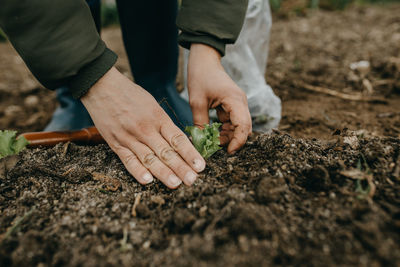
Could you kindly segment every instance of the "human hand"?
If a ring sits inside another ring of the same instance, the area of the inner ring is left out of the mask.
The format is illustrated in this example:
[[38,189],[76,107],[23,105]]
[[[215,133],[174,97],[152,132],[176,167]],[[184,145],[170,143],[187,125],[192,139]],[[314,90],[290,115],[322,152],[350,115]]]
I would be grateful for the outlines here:
[[218,119],[223,123],[220,134],[221,145],[229,143],[228,148],[228,153],[233,153],[242,147],[245,143],[252,130],[252,125],[250,113],[248,107],[247,98],[245,94],[226,73],[220,61],[221,57],[217,50],[209,46],[201,44],[191,44],[188,66],[188,84],[189,102],[192,110],[194,125],[201,127],[209,122],[209,109],[216,108]]
[[110,147],[119,157],[127,169],[136,179],[139,183],[144,184],[153,182],[153,175],[170,188],[177,188],[183,182],[187,185],[191,185],[197,177],[197,173],[205,169],[205,161],[192,145],[186,135],[177,127],[149,93],[128,79],[113,67],[97,82],[81,100],[90,114],[97,128]]

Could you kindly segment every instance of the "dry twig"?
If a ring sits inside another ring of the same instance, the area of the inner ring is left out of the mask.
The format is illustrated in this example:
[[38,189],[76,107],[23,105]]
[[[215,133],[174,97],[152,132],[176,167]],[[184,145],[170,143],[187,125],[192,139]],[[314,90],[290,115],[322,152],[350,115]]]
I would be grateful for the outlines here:
[[393,175],[395,179],[400,180],[400,154],[397,159],[395,165],[396,163],[396,166],[394,170]]
[[347,100],[355,101],[372,102],[377,102],[384,103],[388,102],[385,99],[376,97],[366,97],[361,94],[348,94],[327,88],[318,86],[310,85],[303,82],[296,82],[296,86],[297,85],[301,87],[310,91],[321,93],[336,97]]
[[132,207],[131,214],[134,217],[138,216],[137,215],[136,208],[140,202],[141,198],[141,193],[138,193],[135,199],[134,203]]

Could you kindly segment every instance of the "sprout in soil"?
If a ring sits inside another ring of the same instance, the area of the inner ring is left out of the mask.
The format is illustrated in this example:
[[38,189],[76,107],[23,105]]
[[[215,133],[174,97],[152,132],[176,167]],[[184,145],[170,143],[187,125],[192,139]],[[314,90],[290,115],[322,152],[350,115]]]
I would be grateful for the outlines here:
[[220,137],[219,131],[219,127],[223,124],[219,123],[214,123],[210,125],[205,124],[203,130],[195,126],[186,126],[185,130],[191,137],[193,143],[195,147],[203,157],[207,159],[217,151],[221,149],[220,144],[219,135]]
[[16,136],[17,132],[15,131],[4,130],[4,131],[0,130],[0,159],[10,155],[14,155],[19,153],[21,151],[28,145],[28,141],[23,137],[16,138]]

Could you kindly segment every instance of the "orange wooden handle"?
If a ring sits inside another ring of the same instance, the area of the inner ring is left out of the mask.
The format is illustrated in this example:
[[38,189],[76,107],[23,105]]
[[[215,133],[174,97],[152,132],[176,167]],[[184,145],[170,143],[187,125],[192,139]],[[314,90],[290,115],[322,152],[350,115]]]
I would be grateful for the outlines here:
[[21,136],[25,137],[29,142],[28,147],[47,146],[53,146],[59,143],[72,142],[80,143],[85,144],[94,144],[105,143],[103,138],[95,127],[88,128],[76,131],[54,132],[32,132],[21,134]]

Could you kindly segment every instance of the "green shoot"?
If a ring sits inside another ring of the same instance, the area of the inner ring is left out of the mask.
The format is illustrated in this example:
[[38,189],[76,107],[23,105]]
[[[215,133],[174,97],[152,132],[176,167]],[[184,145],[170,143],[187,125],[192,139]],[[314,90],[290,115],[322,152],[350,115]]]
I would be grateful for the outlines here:
[[[361,159],[358,160],[357,165],[357,169],[361,172],[366,173],[362,176],[366,178],[361,180],[359,179],[356,180],[356,187],[355,192],[358,193],[357,199],[363,199],[367,197],[371,197],[374,195],[375,191],[375,186],[373,182],[373,175],[369,167],[364,155],[361,153]],[[362,185],[362,180],[366,181],[367,183],[366,187],[364,189],[363,183]]]
[[4,130],[4,131],[0,130],[0,159],[10,155],[14,155],[17,154],[21,151],[27,146],[29,142],[23,137],[16,138],[16,136],[17,132],[15,131]]
[[358,199],[364,199],[368,197],[371,191],[371,186],[368,184],[365,189],[362,184],[362,181],[358,180],[356,180],[356,186],[355,191],[358,195],[357,196]]
[[203,130],[195,126],[186,126],[185,131],[192,137],[192,141],[195,147],[203,157],[207,159],[217,151],[221,149],[220,144],[219,135],[220,137],[219,131],[219,127],[223,124],[219,123],[214,123],[210,125],[205,124]]

